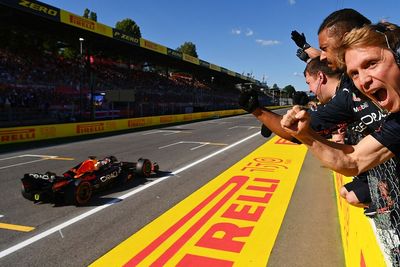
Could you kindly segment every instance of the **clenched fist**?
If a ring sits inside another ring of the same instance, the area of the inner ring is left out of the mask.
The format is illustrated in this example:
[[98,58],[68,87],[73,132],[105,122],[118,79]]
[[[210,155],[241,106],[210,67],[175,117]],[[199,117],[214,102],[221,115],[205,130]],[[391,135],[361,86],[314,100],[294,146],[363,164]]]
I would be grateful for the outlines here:
[[246,111],[250,113],[251,113],[257,109],[260,105],[258,100],[258,96],[256,91],[255,90],[251,90],[249,91],[245,91],[241,92],[238,102],[240,107]]
[[282,117],[281,122],[281,127],[286,131],[297,139],[302,139],[301,137],[309,134],[310,126],[309,127],[310,121],[310,116],[307,112],[307,111],[296,105],[292,109],[288,110],[286,114]]

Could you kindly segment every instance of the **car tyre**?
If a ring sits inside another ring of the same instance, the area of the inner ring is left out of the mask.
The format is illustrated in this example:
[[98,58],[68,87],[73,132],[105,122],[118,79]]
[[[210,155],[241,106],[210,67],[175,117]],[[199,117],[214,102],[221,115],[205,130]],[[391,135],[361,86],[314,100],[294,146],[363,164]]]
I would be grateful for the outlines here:
[[139,175],[145,177],[149,177],[152,171],[152,164],[150,160],[141,158],[137,161],[136,166],[136,170],[135,172]]
[[159,172],[159,167],[158,163],[154,162],[153,163],[153,167],[152,165],[153,171],[154,172],[156,173]]
[[23,185],[21,188],[21,193],[24,198],[32,201],[33,199],[34,201],[34,197],[33,193],[29,192],[28,193]]
[[72,182],[66,190],[65,194],[65,199],[68,205],[69,204],[74,204],[77,206],[79,206],[87,204],[90,200],[93,192],[91,184],[87,181],[83,181],[78,184],[79,185],[74,185]]

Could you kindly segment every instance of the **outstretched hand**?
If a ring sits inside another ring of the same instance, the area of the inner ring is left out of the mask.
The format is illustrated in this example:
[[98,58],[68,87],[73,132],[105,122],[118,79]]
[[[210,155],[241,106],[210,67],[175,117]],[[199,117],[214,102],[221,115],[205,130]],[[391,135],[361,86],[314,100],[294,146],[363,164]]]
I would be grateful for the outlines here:
[[301,34],[295,30],[291,32],[291,38],[296,44],[299,48],[303,48],[304,44],[306,43],[306,39],[304,33],[301,33]]
[[304,33],[301,33],[301,34],[295,30],[291,32],[291,39],[295,42],[298,47],[302,49],[306,49],[310,47],[310,46],[307,42]]
[[266,126],[263,124],[262,123],[261,130],[261,135],[266,138],[270,137],[272,135],[272,131]]
[[240,94],[238,102],[240,107],[246,111],[250,113],[251,113],[261,106],[260,105],[258,99],[258,95],[256,91],[255,90],[252,90],[248,91],[244,91]]

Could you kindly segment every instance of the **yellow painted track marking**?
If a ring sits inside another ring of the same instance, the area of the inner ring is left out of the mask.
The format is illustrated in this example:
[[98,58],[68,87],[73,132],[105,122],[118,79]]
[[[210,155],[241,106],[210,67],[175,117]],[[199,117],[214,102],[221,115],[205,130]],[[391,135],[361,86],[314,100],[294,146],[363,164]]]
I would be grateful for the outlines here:
[[222,146],[226,146],[228,144],[224,143],[207,143],[210,145]]
[[0,229],[14,230],[16,231],[29,232],[35,229],[35,227],[33,227],[18,225],[12,224],[0,223]]
[[[351,205],[343,198],[336,194],[336,198],[338,210],[338,214],[342,239],[343,250],[345,256],[346,266],[371,266],[378,267],[391,266],[385,262],[384,254],[377,239],[377,234],[371,225],[375,225],[372,220],[365,216],[363,209]],[[345,184],[352,181],[353,177],[347,177],[333,171],[336,193]],[[364,264],[360,264],[361,261]]]
[[63,160],[70,161],[74,160],[74,158],[62,157],[45,157],[45,159],[52,160]]
[[266,266],[282,222],[302,165],[307,150],[305,146],[294,144],[275,137],[257,149],[162,215],[94,262],[91,266],[214,266],[222,267],[235,266]]

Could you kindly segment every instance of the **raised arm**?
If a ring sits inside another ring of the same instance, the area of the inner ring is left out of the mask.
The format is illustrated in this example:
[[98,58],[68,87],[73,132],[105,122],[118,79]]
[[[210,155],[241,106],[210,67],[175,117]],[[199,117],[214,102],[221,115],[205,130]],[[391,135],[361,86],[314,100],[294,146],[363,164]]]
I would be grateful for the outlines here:
[[270,130],[279,136],[285,139],[292,141],[294,138],[287,132],[282,128],[280,123],[282,118],[282,115],[277,114],[265,108],[261,107],[258,100],[258,96],[256,91],[252,90],[253,91],[247,91],[241,92],[239,99],[239,104],[243,109],[252,114]]
[[283,129],[280,123],[281,119],[282,119],[282,115],[277,114],[265,108],[257,108],[251,113],[261,122],[269,129],[277,135],[281,137],[290,141],[293,141],[293,136],[291,135]]
[[296,44],[299,48],[296,53],[296,54],[302,61],[306,62],[310,59],[320,56],[321,52],[320,50],[313,47],[309,44],[307,42],[304,33],[300,33],[295,30],[291,32],[291,37],[292,39]]
[[364,138],[355,146],[331,142],[321,137],[309,127],[310,117],[306,112],[295,106],[284,115],[281,121],[281,125],[287,132],[307,146],[314,155],[327,167],[342,174],[350,176],[357,175],[368,170],[389,159],[394,156],[394,154],[370,135]]

